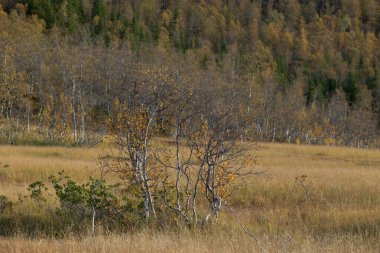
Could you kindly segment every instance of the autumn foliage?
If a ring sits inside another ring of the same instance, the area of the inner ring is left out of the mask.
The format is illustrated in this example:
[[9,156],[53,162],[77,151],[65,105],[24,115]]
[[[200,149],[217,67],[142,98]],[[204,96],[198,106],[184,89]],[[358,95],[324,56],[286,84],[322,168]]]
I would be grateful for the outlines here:
[[[379,2],[370,0],[324,1],[299,1],[295,0],[277,1],[150,1],[67,0],[63,1],[3,0],[0,16],[0,123],[0,142],[12,144],[38,144],[93,145],[102,139],[106,131],[106,123],[112,112],[113,102],[116,97],[124,104],[123,98],[134,95],[135,85],[147,84],[145,94],[156,87],[152,83],[172,83],[167,89],[189,88],[200,89],[227,97],[223,106],[236,105],[236,117],[245,114],[248,124],[243,138],[262,141],[355,146],[362,148],[379,146]],[[174,119],[162,113],[154,124],[160,125],[160,132],[169,135],[173,130],[171,123]],[[167,100],[176,100],[175,93]]]

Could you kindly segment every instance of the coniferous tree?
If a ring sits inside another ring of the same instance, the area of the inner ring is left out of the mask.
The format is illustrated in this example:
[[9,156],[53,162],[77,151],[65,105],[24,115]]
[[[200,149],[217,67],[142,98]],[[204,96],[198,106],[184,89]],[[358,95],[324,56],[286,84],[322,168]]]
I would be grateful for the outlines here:
[[91,12],[93,30],[94,34],[99,35],[105,29],[106,13],[106,9],[103,0],[94,0],[92,8],[92,14]]

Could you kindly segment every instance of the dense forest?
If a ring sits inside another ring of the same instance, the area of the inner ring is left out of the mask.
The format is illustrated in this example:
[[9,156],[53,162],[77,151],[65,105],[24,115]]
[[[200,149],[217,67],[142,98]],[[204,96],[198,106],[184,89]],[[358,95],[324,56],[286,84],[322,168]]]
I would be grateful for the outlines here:
[[159,94],[157,86],[171,92],[170,97],[155,115],[156,131],[163,135],[172,135],[175,114],[169,104],[178,105],[178,100],[187,101],[187,108],[207,108],[211,110],[229,111],[229,119],[242,129],[240,136],[246,140],[374,147],[380,147],[380,0],[145,0],[0,0],[0,121],[0,142],[12,144],[53,144],[92,145],[107,134],[107,123],[113,115],[115,100],[148,105],[144,101]]

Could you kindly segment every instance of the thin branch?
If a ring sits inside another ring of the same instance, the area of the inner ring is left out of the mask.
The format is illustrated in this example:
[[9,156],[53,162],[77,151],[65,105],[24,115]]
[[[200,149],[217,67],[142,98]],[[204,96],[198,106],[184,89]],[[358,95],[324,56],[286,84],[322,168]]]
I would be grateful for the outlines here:
[[261,252],[266,253],[266,251],[262,246],[260,242],[257,237],[253,233],[248,231],[245,226],[244,226],[235,212],[231,207],[228,207],[229,210],[232,214],[240,226],[246,234],[255,240],[257,244],[261,251]]

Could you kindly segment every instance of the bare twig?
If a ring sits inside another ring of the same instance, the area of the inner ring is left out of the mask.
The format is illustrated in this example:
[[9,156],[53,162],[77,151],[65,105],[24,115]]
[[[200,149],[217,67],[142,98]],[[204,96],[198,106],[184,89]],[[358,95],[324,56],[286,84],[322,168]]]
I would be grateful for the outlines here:
[[248,231],[245,226],[244,226],[234,210],[230,207],[228,207],[228,209],[232,214],[240,226],[246,234],[255,240],[257,244],[261,251],[261,252],[265,253],[266,251],[262,246],[260,242],[257,237],[253,233]]

